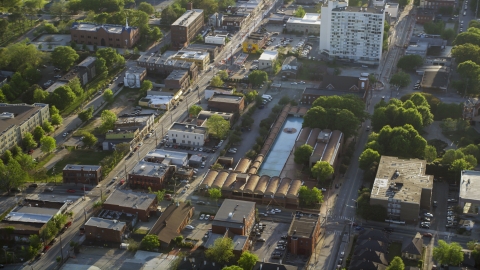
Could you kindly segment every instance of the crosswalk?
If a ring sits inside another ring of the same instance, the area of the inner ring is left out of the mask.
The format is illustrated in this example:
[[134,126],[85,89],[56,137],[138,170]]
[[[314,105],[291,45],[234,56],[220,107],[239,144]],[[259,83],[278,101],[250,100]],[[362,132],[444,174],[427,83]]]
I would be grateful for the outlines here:
[[327,217],[331,220],[350,220],[354,219],[352,217],[337,215],[330,215]]
[[325,235],[342,235],[343,232],[341,231],[336,231],[338,230],[331,231],[327,230],[326,232],[325,230]]

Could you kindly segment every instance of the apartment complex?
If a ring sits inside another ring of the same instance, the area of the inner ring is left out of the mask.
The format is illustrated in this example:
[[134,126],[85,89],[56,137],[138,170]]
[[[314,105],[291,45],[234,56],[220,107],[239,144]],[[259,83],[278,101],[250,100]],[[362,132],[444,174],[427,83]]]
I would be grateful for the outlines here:
[[414,222],[418,220],[420,209],[430,209],[431,205],[433,184],[433,176],[429,175],[425,175],[426,167],[426,161],[418,159],[400,159],[396,157],[386,156],[382,156],[378,168],[376,176],[371,193],[370,201],[370,205],[383,205],[387,210],[387,214],[390,219],[408,222]]
[[10,104],[0,103],[0,155],[4,153],[7,150],[20,143],[23,137],[26,132],[32,132],[37,126],[41,126],[44,122],[49,121],[50,117],[49,108],[48,104],[44,104],[36,103],[32,105],[22,104]]
[[200,32],[204,25],[204,15],[203,10],[199,9],[192,9],[187,11],[171,25],[171,43],[174,49],[180,49],[188,45],[189,42]]
[[102,175],[101,166],[97,165],[85,165],[67,164],[63,170],[63,183],[71,183],[80,184],[97,185],[101,181]]
[[332,58],[338,58],[347,61],[369,64],[377,64],[380,62],[382,49],[384,24],[385,18],[384,12],[379,8],[374,8],[354,7],[348,6],[348,2],[338,1],[329,1],[327,5],[323,5],[321,13],[320,41],[319,52]]
[[125,26],[121,25],[111,25],[109,24],[101,25],[85,22],[74,22],[70,28],[71,40],[78,44],[94,45],[121,48],[133,48],[139,39],[140,37],[140,32],[138,27],[130,27],[127,22]]

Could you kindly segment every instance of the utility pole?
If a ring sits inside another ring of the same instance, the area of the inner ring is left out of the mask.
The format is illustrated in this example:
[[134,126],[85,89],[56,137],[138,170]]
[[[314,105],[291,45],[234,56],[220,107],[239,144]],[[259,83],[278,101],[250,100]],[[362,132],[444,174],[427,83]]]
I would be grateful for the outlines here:
[[64,260],[63,253],[63,249],[62,238],[60,234],[60,244],[61,252],[62,264]]
[[85,222],[87,222],[87,217],[85,208],[82,210],[84,210],[84,214]]

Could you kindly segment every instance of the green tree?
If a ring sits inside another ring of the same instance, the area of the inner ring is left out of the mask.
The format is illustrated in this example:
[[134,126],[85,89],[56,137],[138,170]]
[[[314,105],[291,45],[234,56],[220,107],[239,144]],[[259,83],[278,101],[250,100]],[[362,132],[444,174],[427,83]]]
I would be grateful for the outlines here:
[[224,268],[221,269],[224,270],[243,270],[245,269],[239,266],[233,265],[229,266],[225,266]]
[[160,246],[160,242],[157,235],[149,234],[142,239],[142,240],[140,245],[141,249],[148,251],[152,251],[159,247]]
[[304,144],[297,148],[294,153],[294,162],[298,164],[302,164],[304,165],[308,164],[311,156],[313,152],[313,147],[307,144]]
[[52,125],[58,126],[62,125],[63,121],[63,119],[59,114],[55,114],[51,116],[51,121]]
[[27,44],[27,42],[17,42],[11,44],[4,48],[0,52],[0,66],[3,68],[7,68],[10,70],[21,71],[27,68],[33,66],[37,68],[44,59],[44,53],[38,49],[35,45],[31,44]]
[[64,1],[60,1],[58,2],[54,2],[51,6],[49,10],[52,17],[55,17],[60,19],[61,20],[65,19],[65,17],[68,13],[67,4],[68,3]]
[[108,130],[112,130],[117,119],[117,116],[112,111],[108,110],[103,110],[101,116],[101,120],[102,124],[101,127],[104,133],[105,132]]
[[53,131],[54,129],[54,128],[50,122],[49,121],[45,121],[42,126],[43,130],[47,133],[49,133]]
[[99,58],[101,58],[105,60],[105,64],[108,69],[109,69],[116,66],[121,66],[125,64],[125,60],[123,56],[117,53],[117,51],[113,48],[108,47],[106,48],[102,48],[98,50],[97,49],[96,56]]
[[405,268],[405,266],[401,257],[395,256],[393,260],[390,263],[386,270],[404,270]]
[[397,67],[407,71],[412,71],[419,67],[423,64],[423,59],[421,56],[417,55],[405,55],[399,59],[397,63]]
[[149,193],[154,194],[155,194],[157,199],[159,202],[163,200],[164,200],[166,192],[166,190],[164,190],[152,191],[151,187],[149,185],[148,189]]
[[249,91],[245,96],[246,101],[249,103],[253,102],[253,100],[254,102],[257,96],[258,96],[258,92],[255,90],[251,90],[253,91]]
[[410,76],[410,75],[404,72],[400,71],[393,75],[390,80],[390,84],[392,84],[401,87],[405,87],[409,85],[411,81]]
[[318,98],[313,102],[312,107],[320,106],[326,109],[341,109],[339,110],[345,109],[350,111],[362,122],[370,116],[365,111],[365,105],[364,101],[357,96],[349,94],[350,95],[337,96],[339,95],[329,96],[322,96]]
[[223,165],[219,164],[220,163],[216,163],[212,165],[211,169],[214,170],[220,170],[224,169]]
[[100,75],[108,73],[108,69],[106,65],[106,60],[102,58],[97,58],[96,62],[95,63],[96,72]]
[[224,85],[224,81],[220,78],[220,75],[219,77],[218,75],[213,77],[210,84],[212,85],[210,86],[218,87],[222,87]]
[[205,250],[205,255],[207,258],[220,264],[225,264],[227,263],[234,257],[233,250],[234,245],[233,244],[232,239],[227,237],[223,238],[222,237],[215,240],[213,245],[209,247],[208,246],[206,252]]
[[68,71],[75,63],[79,58],[79,55],[69,46],[59,46],[55,48],[51,54],[51,60],[54,66],[55,66],[64,71]]
[[41,147],[40,148],[42,152],[47,153],[51,153],[56,147],[56,143],[55,139],[49,136],[46,136],[42,138],[40,142],[41,143]]
[[103,93],[103,99],[108,103],[109,103],[113,102],[114,98],[114,95],[112,90],[110,89],[106,89]]
[[198,115],[203,109],[201,106],[197,105],[194,105],[190,106],[189,110],[188,110],[191,117],[197,117]]
[[252,270],[255,265],[258,260],[259,262],[259,257],[255,254],[252,253],[248,251],[244,251],[246,252],[243,252],[238,261],[238,265],[244,270]]
[[371,149],[367,149],[360,155],[359,160],[359,167],[363,170],[367,170],[371,167],[374,162],[377,162],[377,164],[380,160],[381,155],[376,151]]
[[93,117],[93,111],[94,111],[93,107],[89,107],[88,109],[84,110],[78,114],[78,117],[83,121],[81,122],[85,122],[87,121]]
[[0,187],[4,190],[10,192],[10,189],[20,187],[28,178],[27,173],[15,159],[11,158],[6,165],[2,162],[0,162]]
[[297,17],[302,18],[304,17],[306,13],[303,7],[302,6],[298,6],[295,12],[294,11],[294,16]]
[[217,72],[217,76],[218,76],[223,80],[224,80],[228,79],[229,75],[228,75],[227,71],[223,70],[221,70]]
[[142,11],[149,15],[155,13],[155,8],[150,4],[146,2],[141,2],[138,6],[138,10]]
[[23,147],[27,150],[36,148],[37,144],[33,136],[30,132],[26,132],[23,137],[22,142]]
[[255,70],[248,75],[248,79],[251,84],[255,86],[258,86],[268,81],[268,74],[264,71],[259,70]]
[[97,143],[98,139],[94,135],[89,132],[83,132],[83,139],[82,141],[85,146],[90,147],[94,146]]
[[330,163],[326,161],[317,161],[315,165],[312,167],[311,171],[313,176],[321,182],[323,182],[330,176],[334,173],[334,170]]
[[425,148],[425,156],[424,158],[428,161],[426,162],[430,162],[434,161],[437,157],[437,152],[435,147],[431,145],[427,145]]
[[147,91],[151,90],[152,88],[153,90],[153,83],[149,80],[144,80],[141,84],[140,91],[141,95],[146,95]]
[[36,141],[40,141],[43,137],[45,134],[45,132],[41,126],[37,126],[34,130],[33,132],[33,136],[35,140]]
[[464,170],[470,170],[474,168],[472,165],[463,158],[459,159],[457,159],[453,161],[449,168],[450,171],[455,172],[459,177],[460,172]]
[[214,199],[216,202],[221,198],[222,194],[221,195],[221,190],[216,188],[210,188],[208,191],[210,198]]
[[[462,63],[470,60],[477,64],[480,64],[480,46],[469,43],[465,43],[467,44],[459,44],[455,45],[452,49],[452,54],[455,58],[458,63]],[[479,43],[480,41],[480,34],[479,36]]]
[[313,206],[318,203],[322,203],[323,201],[323,195],[321,191],[317,188],[315,187],[311,189],[305,186],[301,186],[299,190],[299,192],[298,196],[300,204],[306,206]]
[[457,33],[453,30],[455,29],[448,28],[443,31],[441,35],[443,39],[451,41],[455,38],[456,34]]
[[433,252],[433,258],[438,262],[441,264],[453,265],[457,265],[461,263],[462,262],[464,258],[464,254],[460,245],[459,243],[453,242],[449,244],[447,243],[443,240],[438,240],[438,243],[436,247],[434,247]]
[[[158,26],[153,26],[149,35],[152,40],[156,42],[163,38],[163,33]],[[138,47],[135,51],[136,46],[134,49],[134,53],[137,55],[139,54]]]
[[206,123],[209,133],[213,134],[217,138],[221,139],[225,138],[230,128],[230,122],[224,119],[222,116],[218,115],[212,115],[207,121]]

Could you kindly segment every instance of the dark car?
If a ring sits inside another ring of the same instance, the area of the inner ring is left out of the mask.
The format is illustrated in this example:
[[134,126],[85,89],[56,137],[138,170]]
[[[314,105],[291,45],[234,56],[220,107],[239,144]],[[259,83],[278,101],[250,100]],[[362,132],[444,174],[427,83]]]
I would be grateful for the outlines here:
[[34,183],[33,183],[29,185],[29,187],[34,188],[38,187],[38,184]]
[[384,231],[389,232],[393,232],[394,230],[395,229],[390,227],[386,227],[385,226]]
[[118,85],[119,87],[124,86],[124,82],[119,82]]
[[429,229],[431,227],[425,224],[421,224],[420,227],[423,228]]
[[197,204],[200,205],[205,205],[206,203],[202,201],[197,201]]

